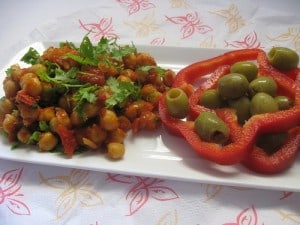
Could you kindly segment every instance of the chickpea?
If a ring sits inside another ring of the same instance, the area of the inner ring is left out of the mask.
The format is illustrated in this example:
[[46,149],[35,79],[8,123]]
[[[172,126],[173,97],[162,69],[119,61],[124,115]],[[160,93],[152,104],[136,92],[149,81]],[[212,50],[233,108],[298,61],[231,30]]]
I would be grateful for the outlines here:
[[15,106],[13,102],[7,98],[4,98],[0,99],[0,112],[4,114],[7,114],[12,112],[13,110],[14,108],[15,110]]
[[115,113],[115,112],[110,110],[104,109],[102,109],[100,113],[100,124],[102,128],[108,131],[114,130],[118,128],[119,127],[119,123],[118,118]]
[[41,97],[42,100],[47,102],[50,101],[53,96],[53,90],[52,92],[53,87],[51,83],[49,83],[41,81],[42,90]]
[[132,125],[132,129],[133,133],[137,133],[139,130],[143,129],[150,130],[154,130],[159,124],[159,120],[156,114],[152,112],[148,111],[146,111],[141,113],[141,116],[135,119]]
[[68,114],[64,109],[57,107],[56,110],[56,117],[58,121],[57,122],[61,124],[67,128],[71,128],[72,126],[72,124],[70,118]]
[[73,111],[70,116],[71,124],[74,126],[79,126],[83,125],[85,121],[84,120],[78,113],[79,112]]
[[20,89],[20,88],[19,84],[12,79],[13,78],[8,77],[7,76],[3,82],[3,90],[4,88],[5,96],[8,98],[16,98],[14,97],[18,94],[17,93]]
[[123,56],[123,60],[125,67],[125,68],[134,69],[135,69],[137,62],[137,58],[135,54],[134,53],[130,53],[132,54],[129,54],[124,57]]
[[153,105],[157,105],[159,100],[162,95],[152,84],[145,84],[141,90],[141,95],[144,100],[149,102],[153,104]]
[[14,116],[11,114],[6,114],[3,122],[3,129],[6,133],[10,133],[15,132],[16,128],[16,126],[18,123],[18,119]]
[[95,143],[91,140],[87,138],[83,137],[82,139],[82,143],[86,146],[91,149],[96,149],[99,147],[95,144],[97,143]]
[[163,82],[166,86],[171,87],[174,81],[175,77],[175,75],[176,75],[174,71],[170,70],[167,70],[165,73],[164,77],[163,78]]
[[57,138],[53,133],[49,132],[44,132],[46,133],[42,133],[40,136],[38,143],[37,143],[40,150],[43,151],[49,151],[55,148],[58,143],[58,139]]
[[84,115],[88,118],[91,118],[97,116],[99,112],[100,108],[100,106],[95,103],[85,103],[82,110]]
[[124,131],[129,131],[131,128],[131,123],[129,119],[125,116],[120,116],[118,117],[119,123],[119,128],[123,130]]
[[126,136],[126,134],[122,129],[118,128],[118,129],[111,131],[110,131],[106,140],[108,143],[112,142],[119,143],[123,143]]
[[132,121],[139,116],[142,112],[147,111],[152,111],[154,107],[152,104],[143,100],[139,100],[134,102],[133,103],[126,107],[125,112],[125,116],[131,120]]
[[143,66],[148,65],[146,66],[151,65],[156,66],[156,62],[155,60],[150,54],[146,53],[138,53],[136,56],[136,60],[137,66]]
[[99,125],[94,124],[90,126],[85,128],[76,129],[75,132],[75,137],[77,141],[80,145],[85,145],[92,149],[99,148],[105,140],[107,137],[107,132],[100,127]]
[[131,82],[131,79],[128,77],[124,75],[119,75],[117,79],[118,81],[123,82]]
[[41,108],[39,114],[39,119],[37,120],[41,121],[45,121],[49,122],[50,120],[56,116],[55,113],[55,108],[53,106],[49,106],[51,107]]
[[40,96],[43,90],[43,87],[40,80],[39,79],[36,74],[32,73],[26,73],[21,77],[20,82],[21,87],[25,92],[34,97],[36,97]]
[[85,134],[87,138],[91,140],[99,146],[102,144],[107,137],[107,132],[100,127],[99,125],[94,124],[90,126],[86,129],[86,134]]
[[25,127],[22,127],[17,133],[17,138],[20,142],[24,144],[28,143],[29,140],[31,136],[31,132]]
[[193,85],[187,83],[183,83],[185,84],[182,84],[179,88],[183,90],[187,95],[188,96],[189,96],[194,92],[194,88]]
[[29,71],[26,69],[21,69],[19,65],[16,64],[16,65],[11,66],[11,68],[13,71],[11,75],[11,77],[15,82],[19,82],[21,77],[26,73]]
[[47,68],[42,64],[36,64],[32,65],[29,69],[29,71],[33,73],[38,75],[39,73],[46,72],[47,70]]
[[19,111],[21,116],[23,120],[24,125],[27,126],[38,120],[39,114],[39,108],[37,107],[32,107],[22,103],[19,103],[18,106]]
[[118,73],[117,69],[113,66],[105,62],[99,62],[98,65],[97,65],[100,70],[103,74],[106,74],[104,75],[108,77],[111,76],[116,76]]
[[72,111],[72,97],[69,95],[64,95],[60,97],[58,103],[59,107],[63,108],[66,112],[71,113]]
[[121,159],[124,155],[125,153],[125,149],[124,144],[112,142],[107,145],[107,154],[110,158],[115,159]]
[[133,82],[137,80],[137,76],[136,72],[131,69],[126,69],[122,71],[121,74],[122,75],[128,77],[132,82],[133,80]]

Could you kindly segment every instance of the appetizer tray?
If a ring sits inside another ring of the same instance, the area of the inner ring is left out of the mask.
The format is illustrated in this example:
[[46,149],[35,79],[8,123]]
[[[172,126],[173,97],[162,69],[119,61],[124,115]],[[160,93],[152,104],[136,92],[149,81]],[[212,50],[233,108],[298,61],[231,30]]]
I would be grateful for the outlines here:
[[[125,141],[126,152],[124,158],[118,161],[114,161],[110,160],[101,153],[97,152],[87,152],[75,155],[70,159],[58,153],[41,153],[34,147],[22,147],[12,150],[11,145],[2,134],[0,137],[0,159],[29,163],[99,171],[107,173],[118,173],[136,176],[157,177],[163,179],[179,180],[179,181],[203,183],[241,187],[300,192],[300,158],[299,155],[292,167],[283,173],[275,175],[262,175],[252,172],[240,165],[230,166],[220,166],[202,159],[195,153],[183,139],[169,134],[163,127],[154,132],[143,131],[137,134],[133,135],[129,133]],[[176,72],[188,64],[213,57],[223,53],[227,50],[221,49],[213,49],[174,47],[142,46],[136,46],[139,52],[148,52],[154,57],[160,66],[172,69]],[[2,85],[3,80],[6,76],[5,72],[10,65],[18,63],[22,66],[26,66],[19,60],[27,51],[29,47],[33,47],[41,53],[49,46],[58,46],[58,43],[52,42],[37,42],[19,51],[1,71],[0,81],[1,85],[0,92],[0,96],[4,96]]]

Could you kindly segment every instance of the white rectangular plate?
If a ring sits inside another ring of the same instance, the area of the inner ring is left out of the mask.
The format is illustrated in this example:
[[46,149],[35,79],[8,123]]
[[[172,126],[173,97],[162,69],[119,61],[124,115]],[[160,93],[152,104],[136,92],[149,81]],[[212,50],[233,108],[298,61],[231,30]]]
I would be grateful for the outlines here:
[[[126,151],[125,157],[119,161],[112,161],[99,153],[95,153],[89,152],[73,156],[70,160],[60,154],[50,153],[41,153],[34,147],[11,150],[11,146],[1,134],[0,145],[0,158],[3,159],[37,164],[57,166],[75,168],[114,173],[119,173],[140,176],[156,177],[167,179],[233,186],[288,191],[300,192],[300,156],[290,169],[283,173],[271,176],[261,175],[252,172],[240,165],[230,166],[219,166],[202,159],[196,154],[182,138],[176,137],[169,134],[162,128],[154,132],[141,132],[136,135],[129,134],[125,141]],[[143,46],[137,46],[138,50],[150,53],[156,59],[160,66],[178,71],[186,65],[224,53],[226,50],[214,49],[186,48]],[[16,54],[6,67],[1,71],[0,80],[1,85],[5,75],[5,71],[11,64],[20,62],[20,58],[25,54],[30,46],[35,48],[41,53],[50,45],[57,47],[58,43],[34,43]],[[0,97],[4,95],[2,85],[0,88]],[[21,62],[20,66],[24,66]]]

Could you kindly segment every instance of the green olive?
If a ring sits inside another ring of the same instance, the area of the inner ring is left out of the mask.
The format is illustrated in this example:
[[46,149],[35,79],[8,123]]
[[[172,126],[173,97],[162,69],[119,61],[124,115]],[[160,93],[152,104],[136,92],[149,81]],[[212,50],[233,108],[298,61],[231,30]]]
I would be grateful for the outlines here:
[[248,91],[248,87],[249,83],[247,79],[244,75],[237,73],[231,73],[221,77],[218,81],[218,89],[222,98],[227,99],[233,99],[238,98],[244,95]]
[[277,91],[277,85],[275,81],[270,77],[263,76],[255,79],[249,84],[249,91],[251,96],[253,96],[257,93],[259,92],[263,92],[268,94],[272,96],[275,96]]
[[244,124],[250,117],[250,100],[248,97],[244,96],[235,100],[230,100],[228,103],[230,107],[236,110],[236,114],[238,119],[238,121],[240,124]]
[[263,149],[266,153],[271,154],[275,153],[284,143],[286,140],[287,136],[287,132],[279,132],[281,133],[264,134],[259,137],[256,143],[257,146]]
[[294,106],[294,102],[288,97],[286,96],[277,96],[274,98],[278,105],[280,111],[281,110],[285,110],[290,108]]
[[254,63],[250,62],[238,62],[236,63],[235,63],[231,66],[230,71],[232,73],[239,73],[244,75],[248,80],[250,82],[256,78],[258,72],[258,68],[257,67]]
[[211,112],[201,112],[195,121],[195,130],[200,137],[202,139],[209,142],[212,142],[220,144],[224,144],[228,141],[229,137],[229,129],[224,121],[223,121],[215,114]]
[[271,65],[280,70],[287,71],[295,68],[298,67],[299,61],[299,55],[294,50],[284,47],[273,47],[268,53],[268,59]]
[[258,92],[251,100],[250,107],[250,111],[251,115],[252,115],[275,112],[279,110],[278,106],[274,98],[268,94],[262,92]]
[[178,88],[171,88],[166,94],[165,99],[168,112],[174,117],[179,119],[183,118],[188,114],[189,108],[189,103],[188,98],[186,94],[182,89]]
[[220,108],[222,104],[222,99],[221,99],[219,91],[216,89],[211,89],[202,93],[199,100],[199,104],[205,107],[212,109],[216,108]]

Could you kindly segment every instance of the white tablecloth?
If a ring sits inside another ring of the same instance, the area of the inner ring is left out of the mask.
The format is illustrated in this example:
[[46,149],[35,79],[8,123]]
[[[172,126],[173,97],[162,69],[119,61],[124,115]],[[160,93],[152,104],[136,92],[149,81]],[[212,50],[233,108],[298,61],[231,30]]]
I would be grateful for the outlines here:
[[[263,190],[251,188],[231,187],[219,184],[196,183],[112,173],[91,171],[26,163],[0,159],[0,225],[50,224],[111,225],[180,225],[300,225],[300,193],[283,190]],[[150,45],[238,49],[239,48],[260,48],[267,49],[275,45],[280,45],[290,47],[300,52],[300,2],[296,0],[292,1],[245,1],[176,0],[162,1],[155,0],[75,1],[13,1],[0,2],[0,22],[1,26],[0,47],[0,64],[3,68],[18,50],[36,41],[81,41],[82,37],[90,31],[89,36],[95,43],[103,36],[118,37],[120,42]]]

